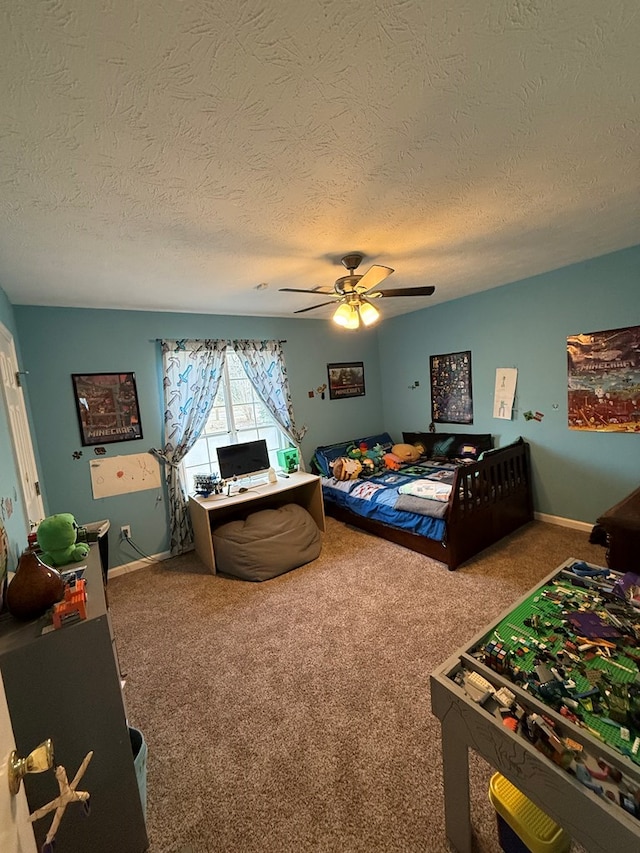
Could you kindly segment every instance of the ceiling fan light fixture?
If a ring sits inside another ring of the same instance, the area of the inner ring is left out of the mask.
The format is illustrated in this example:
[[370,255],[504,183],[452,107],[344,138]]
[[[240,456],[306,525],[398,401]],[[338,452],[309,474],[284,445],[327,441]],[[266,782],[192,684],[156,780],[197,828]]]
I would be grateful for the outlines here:
[[366,300],[362,300],[359,309],[360,318],[365,326],[369,326],[377,322],[380,318],[380,311],[374,306]]
[[347,329],[357,329],[360,324],[360,317],[357,307],[345,302],[340,304],[334,313],[332,319],[334,323]]

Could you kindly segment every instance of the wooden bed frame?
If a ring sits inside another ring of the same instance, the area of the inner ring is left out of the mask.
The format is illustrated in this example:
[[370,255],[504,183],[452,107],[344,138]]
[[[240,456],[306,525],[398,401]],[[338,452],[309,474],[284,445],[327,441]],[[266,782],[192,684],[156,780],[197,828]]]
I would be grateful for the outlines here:
[[442,562],[454,571],[459,565],[533,519],[533,506],[529,446],[525,441],[492,451],[483,460],[457,468],[446,519],[446,532],[444,542],[433,540],[354,513],[330,501],[325,501],[325,513],[336,519]]

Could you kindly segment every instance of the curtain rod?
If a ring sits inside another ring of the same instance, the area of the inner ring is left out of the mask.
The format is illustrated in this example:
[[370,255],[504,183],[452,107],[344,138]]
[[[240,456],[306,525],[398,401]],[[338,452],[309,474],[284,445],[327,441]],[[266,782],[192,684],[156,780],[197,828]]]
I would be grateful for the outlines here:
[[[150,339],[150,342],[154,343],[161,342],[167,339],[163,338],[157,338],[155,339]],[[280,339],[277,343],[284,344],[288,342],[286,339]],[[228,339],[225,342],[230,345],[233,341]],[[264,340],[260,342],[269,342],[266,340]],[[174,340],[182,340],[180,339],[171,339]]]

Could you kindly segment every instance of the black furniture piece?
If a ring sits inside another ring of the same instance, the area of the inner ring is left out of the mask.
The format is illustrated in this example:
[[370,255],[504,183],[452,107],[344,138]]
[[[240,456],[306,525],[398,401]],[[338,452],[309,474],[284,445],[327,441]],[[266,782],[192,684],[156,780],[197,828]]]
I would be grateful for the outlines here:
[[638,571],[640,567],[640,487],[609,509],[597,519],[597,523],[607,532],[607,565],[612,569],[619,571]]
[[[129,728],[125,710],[114,636],[106,603],[98,543],[92,545],[87,560],[65,566],[64,571],[85,566],[87,618],[50,631],[51,618],[46,616],[27,622],[19,622],[7,613],[0,618],[0,666],[18,754],[23,757],[47,738],[52,738],[56,764],[64,765],[70,781],[88,752],[94,753],[78,788],[90,792],[91,808],[88,817],[77,803],[67,809],[56,834],[56,847],[65,853],[143,853],[148,847],[144,816]],[[55,798],[60,791],[52,770],[27,776],[24,783],[30,811],[34,811]],[[52,815],[34,822],[34,829],[39,850],[51,823]]]

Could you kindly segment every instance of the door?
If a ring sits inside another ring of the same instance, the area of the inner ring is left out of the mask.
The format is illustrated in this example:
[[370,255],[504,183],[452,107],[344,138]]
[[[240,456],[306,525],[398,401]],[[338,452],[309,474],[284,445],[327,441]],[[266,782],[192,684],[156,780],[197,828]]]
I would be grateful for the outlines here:
[[44,517],[44,509],[40,491],[39,481],[28,422],[23,392],[18,381],[18,365],[13,338],[8,330],[0,323],[0,378],[14,452],[14,456],[21,487],[21,497],[25,516],[31,526],[36,526]]
[[23,783],[18,794],[14,796],[10,793],[7,768],[10,755],[15,748],[14,736],[7,704],[3,681],[0,674],[0,850],[4,853],[36,853],[36,846],[32,824],[28,820],[29,811]]

